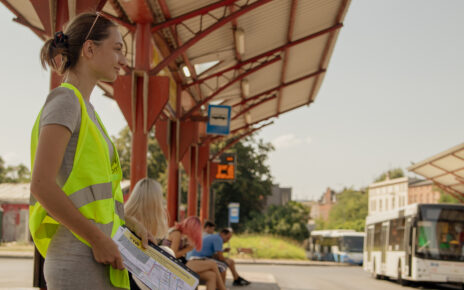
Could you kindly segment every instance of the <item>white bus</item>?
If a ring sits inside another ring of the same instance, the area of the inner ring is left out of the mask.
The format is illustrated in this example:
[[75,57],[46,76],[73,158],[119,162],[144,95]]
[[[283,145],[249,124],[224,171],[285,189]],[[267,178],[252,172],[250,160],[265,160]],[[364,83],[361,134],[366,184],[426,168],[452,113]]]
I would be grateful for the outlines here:
[[387,212],[367,217],[366,222],[366,240],[364,248],[364,269],[372,274],[376,278],[384,277],[395,278],[402,286],[409,281],[452,283],[464,283],[464,205],[446,204],[411,204],[399,210]]
[[312,231],[308,240],[307,247],[307,257],[312,260],[341,262],[361,265],[363,257],[363,249],[364,233],[356,232],[353,230],[320,230],[316,231]]

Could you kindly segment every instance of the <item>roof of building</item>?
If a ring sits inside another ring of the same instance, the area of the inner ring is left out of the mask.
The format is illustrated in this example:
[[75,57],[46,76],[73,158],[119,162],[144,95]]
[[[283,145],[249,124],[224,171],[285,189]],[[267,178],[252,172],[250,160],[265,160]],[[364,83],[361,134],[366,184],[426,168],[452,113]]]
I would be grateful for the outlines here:
[[408,177],[398,177],[400,178],[388,179],[378,182],[371,183],[369,186],[369,188],[381,187],[395,184],[399,183],[408,182]]
[[10,183],[2,183],[0,186],[0,203],[4,203],[25,204],[29,204],[30,192],[30,183],[20,183],[16,184]]
[[409,187],[413,187],[426,186],[433,185],[433,182],[429,180],[425,179],[411,178],[409,178],[408,185]]

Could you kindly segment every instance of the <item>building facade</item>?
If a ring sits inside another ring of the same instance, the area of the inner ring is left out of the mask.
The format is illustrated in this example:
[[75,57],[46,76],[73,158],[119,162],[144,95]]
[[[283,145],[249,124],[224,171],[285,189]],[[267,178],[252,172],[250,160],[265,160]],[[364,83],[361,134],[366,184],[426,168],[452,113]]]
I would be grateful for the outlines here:
[[291,202],[292,188],[290,187],[280,187],[279,184],[273,184],[272,188],[271,195],[266,197],[266,205],[265,207],[266,209],[272,205],[274,205],[281,206],[287,204],[290,200]]
[[433,182],[429,180],[421,180],[417,179],[416,181],[409,182],[408,196],[408,200],[410,204],[415,203],[439,203],[440,198],[442,194],[435,187]]
[[19,241],[23,242],[30,241],[30,237],[28,225],[29,213],[30,184],[14,184],[4,183],[0,185],[0,207],[2,211],[0,213],[2,215],[1,222],[0,240],[3,242],[8,242]]
[[368,208],[368,215],[370,215],[383,212],[397,209],[403,207],[408,204],[408,177],[403,177],[399,178],[391,179],[388,178],[384,181],[373,183],[369,185]]
[[400,177],[402,178],[388,179],[381,182],[373,183],[369,186],[368,213],[370,215],[391,210],[395,210],[408,204],[419,203],[439,203],[440,197],[440,193],[434,186],[432,181],[408,177]]
[[325,193],[324,193],[317,203],[313,204],[311,207],[310,216],[312,220],[322,219],[323,220],[327,221],[329,217],[330,211],[337,201],[336,198],[336,192],[329,188],[328,187]]

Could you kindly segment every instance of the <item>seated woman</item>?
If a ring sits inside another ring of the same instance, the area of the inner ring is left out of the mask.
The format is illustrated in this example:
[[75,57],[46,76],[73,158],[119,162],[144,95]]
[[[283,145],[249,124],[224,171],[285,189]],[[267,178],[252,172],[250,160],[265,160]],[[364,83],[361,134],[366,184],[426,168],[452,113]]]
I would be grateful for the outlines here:
[[201,280],[205,281],[207,290],[212,290],[217,289],[222,290],[226,289],[216,263],[210,260],[193,260],[187,261],[185,257],[187,253],[194,249],[201,250],[202,242],[202,232],[201,221],[196,217],[189,217],[180,223],[179,223],[173,228],[169,230],[168,238],[163,240],[162,245],[169,246],[173,251],[175,257],[187,265],[190,269],[199,274]]
[[[163,202],[162,186],[156,181],[148,178],[144,178],[137,182],[129,198],[125,204],[125,213],[126,219],[135,220],[134,227],[138,227],[147,229],[149,238],[159,241],[166,236],[168,228],[167,221],[167,216]],[[131,289],[149,289],[135,278],[130,275]]]

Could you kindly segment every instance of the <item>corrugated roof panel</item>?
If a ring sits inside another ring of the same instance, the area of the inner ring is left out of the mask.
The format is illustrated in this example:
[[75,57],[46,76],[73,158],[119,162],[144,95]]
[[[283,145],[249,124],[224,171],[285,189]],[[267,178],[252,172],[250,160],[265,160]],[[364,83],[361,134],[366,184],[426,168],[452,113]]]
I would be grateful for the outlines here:
[[451,172],[457,169],[464,168],[464,160],[463,160],[451,155],[445,157],[435,161],[431,164],[433,164],[441,168]]
[[269,65],[268,65],[260,70],[252,74],[250,74],[247,78],[250,84],[250,96],[252,96],[272,88],[279,85],[280,81],[280,74],[282,65],[282,61],[278,61],[274,63]]
[[217,0],[200,0],[202,1],[194,0],[183,0],[181,1],[166,1],[166,3],[168,7],[172,18],[179,16],[198,9],[211,4],[217,2]]
[[462,150],[457,151],[456,150],[455,155],[460,157],[460,158],[464,159],[464,149]]
[[287,87],[282,90],[282,96],[283,96],[281,104],[281,111],[286,111],[293,108],[303,104],[307,103],[309,99],[309,93],[311,89],[314,84],[314,80],[313,78],[295,84],[291,86]]
[[338,13],[342,0],[317,0],[313,1],[298,1],[298,6],[296,12],[294,32],[291,40],[295,40],[307,35],[311,34],[330,27],[336,24],[336,16]]
[[458,183],[459,183],[454,176],[453,176],[449,174],[443,176],[435,179],[434,180],[439,183],[443,184],[447,186],[454,185]]
[[441,170],[428,164],[416,169],[415,172],[428,178],[432,178],[436,176],[441,175],[445,173],[445,171]]
[[271,116],[274,116],[276,113],[277,100],[273,98],[273,100],[267,102],[261,105],[256,107],[250,111],[252,122],[257,122],[255,121],[265,119]]
[[288,50],[288,56],[287,69],[285,81],[286,82],[290,81],[297,78],[319,70],[320,60],[323,54],[327,42],[328,36],[326,35],[311,40],[296,46],[292,47]]
[[460,170],[459,170],[455,172],[454,173],[459,176],[463,178],[464,178],[464,169]]
[[10,5],[16,9],[30,24],[42,30],[45,30],[44,27],[41,22],[40,19],[30,1],[31,0],[16,0],[12,1],[7,1]]
[[238,18],[238,26],[244,30],[245,34],[245,53],[243,58],[247,59],[264,52],[272,48],[280,46],[286,43],[290,8],[291,1],[285,0],[279,0],[270,2]]
[[460,184],[462,185],[458,185],[452,186],[450,187],[457,191],[463,193],[464,193],[464,185]]

